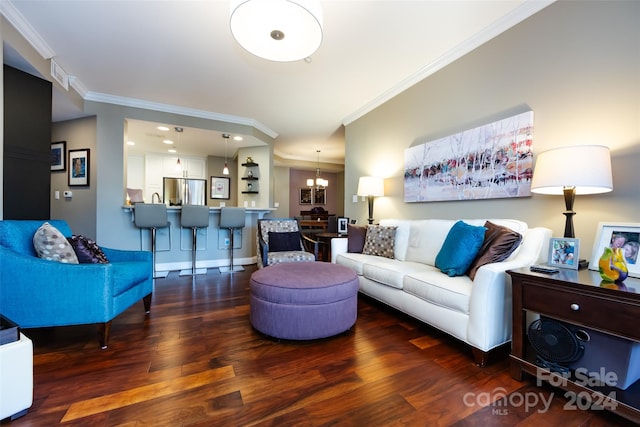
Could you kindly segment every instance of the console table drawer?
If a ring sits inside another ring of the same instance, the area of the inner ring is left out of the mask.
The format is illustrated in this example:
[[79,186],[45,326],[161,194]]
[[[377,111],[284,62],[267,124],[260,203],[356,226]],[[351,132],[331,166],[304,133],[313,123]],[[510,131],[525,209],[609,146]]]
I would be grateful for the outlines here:
[[526,302],[525,309],[570,322],[621,335],[631,339],[640,340],[640,332],[636,324],[639,306],[635,304],[611,300],[604,298],[562,290],[557,287],[551,288],[536,286],[523,286],[523,298]]

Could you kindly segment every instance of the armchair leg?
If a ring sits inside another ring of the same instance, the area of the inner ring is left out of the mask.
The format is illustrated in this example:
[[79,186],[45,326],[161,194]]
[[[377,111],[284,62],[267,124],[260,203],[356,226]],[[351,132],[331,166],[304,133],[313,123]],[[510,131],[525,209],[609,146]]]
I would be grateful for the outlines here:
[[107,348],[108,341],[112,322],[108,320],[108,322],[98,324],[98,328],[100,340],[100,345],[103,350]]
[[150,313],[150,309],[151,303],[152,293],[149,293],[149,294],[143,297],[143,302],[146,315]]

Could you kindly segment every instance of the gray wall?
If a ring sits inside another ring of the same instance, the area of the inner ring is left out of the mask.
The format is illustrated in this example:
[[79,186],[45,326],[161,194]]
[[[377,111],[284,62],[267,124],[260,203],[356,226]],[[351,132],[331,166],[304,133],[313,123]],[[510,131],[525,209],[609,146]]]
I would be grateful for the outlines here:
[[372,111],[346,127],[345,215],[366,224],[367,202],[352,203],[351,195],[355,194],[359,175],[377,175],[385,177],[385,196],[375,200],[374,218],[519,218],[532,225],[552,228],[554,236],[563,236],[565,204],[562,197],[535,195],[525,198],[419,203],[403,203],[403,155],[406,148],[501,119],[529,109],[534,110],[534,154],[559,145],[600,144],[611,147],[614,191],[605,195],[578,196],[574,205],[576,237],[582,239],[582,258],[589,258],[598,222],[640,222],[638,185],[640,178],[640,2],[613,1],[601,2],[577,2],[561,1],[550,6]]

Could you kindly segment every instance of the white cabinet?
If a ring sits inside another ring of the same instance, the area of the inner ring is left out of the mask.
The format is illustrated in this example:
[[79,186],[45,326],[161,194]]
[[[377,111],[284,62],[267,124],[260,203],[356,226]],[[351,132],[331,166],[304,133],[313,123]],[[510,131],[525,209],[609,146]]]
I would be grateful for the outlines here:
[[[163,177],[168,177],[183,178],[181,177],[206,179],[206,160],[201,158],[180,157],[174,156],[167,156],[163,158]],[[180,164],[178,167],[178,158],[180,160]]]

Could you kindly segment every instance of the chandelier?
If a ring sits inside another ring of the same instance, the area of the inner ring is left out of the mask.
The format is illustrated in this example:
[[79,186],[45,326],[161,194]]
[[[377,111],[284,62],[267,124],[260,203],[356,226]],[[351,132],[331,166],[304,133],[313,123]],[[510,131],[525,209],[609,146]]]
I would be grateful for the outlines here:
[[320,150],[317,150],[317,162],[316,175],[315,180],[313,179],[307,179],[307,186],[312,187],[316,186],[314,187],[318,190],[323,189],[329,185],[328,180],[322,178],[320,174],[320,165],[319,160]]
[[234,38],[245,49],[255,55],[264,59],[281,62],[289,62],[303,59],[307,60],[319,47],[322,41],[323,34],[322,25],[322,11],[318,0],[231,0],[230,28]]

